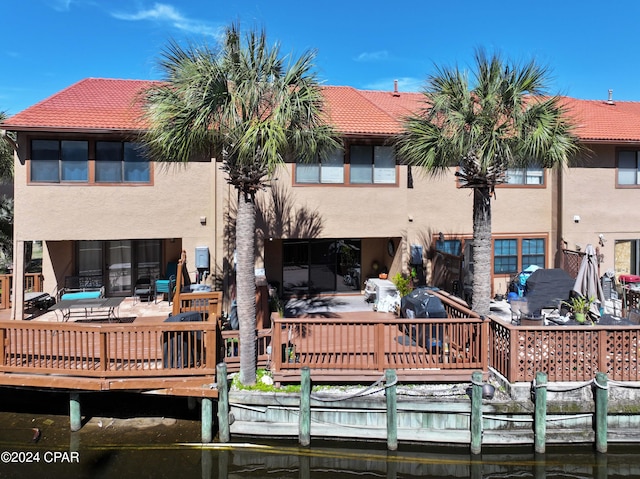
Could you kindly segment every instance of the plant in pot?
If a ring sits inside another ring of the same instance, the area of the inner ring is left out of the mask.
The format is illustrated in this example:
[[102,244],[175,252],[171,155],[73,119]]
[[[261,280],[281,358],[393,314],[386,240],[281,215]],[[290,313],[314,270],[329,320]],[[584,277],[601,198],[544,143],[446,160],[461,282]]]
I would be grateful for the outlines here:
[[592,305],[595,301],[594,297],[587,298],[583,296],[579,295],[570,298],[569,302],[565,302],[563,303],[570,307],[573,313],[574,319],[579,323],[585,323],[589,311]]
[[407,295],[413,291],[412,279],[407,277],[400,273],[397,273],[392,279],[392,281],[396,287],[401,298]]

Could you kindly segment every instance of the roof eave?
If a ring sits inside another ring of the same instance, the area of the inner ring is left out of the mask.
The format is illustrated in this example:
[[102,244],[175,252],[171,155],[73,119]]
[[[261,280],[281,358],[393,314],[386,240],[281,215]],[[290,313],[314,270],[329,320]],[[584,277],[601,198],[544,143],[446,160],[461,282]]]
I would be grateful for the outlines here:
[[57,133],[72,133],[95,134],[111,134],[115,133],[124,134],[126,133],[131,134],[131,133],[138,134],[142,133],[146,130],[140,129],[116,128],[94,128],[72,127],[28,126],[21,126],[0,124],[0,128],[12,132],[34,132]]

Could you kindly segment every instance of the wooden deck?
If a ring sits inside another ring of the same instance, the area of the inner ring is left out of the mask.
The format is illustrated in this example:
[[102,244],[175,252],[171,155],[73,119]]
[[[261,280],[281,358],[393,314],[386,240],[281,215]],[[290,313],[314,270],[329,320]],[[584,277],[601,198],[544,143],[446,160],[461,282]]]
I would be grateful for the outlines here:
[[137,318],[133,321],[128,317],[125,323],[94,321],[61,322],[42,317],[29,321],[0,319],[0,385],[83,390],[124,390],[154,392],[161,394],[218,397],[215,388],[215,369],[219,355],[217,338],[222,296],[220,292],[204,293],[176,294],[171,314],[192,313],[190,322],[167,322],[167,314]]

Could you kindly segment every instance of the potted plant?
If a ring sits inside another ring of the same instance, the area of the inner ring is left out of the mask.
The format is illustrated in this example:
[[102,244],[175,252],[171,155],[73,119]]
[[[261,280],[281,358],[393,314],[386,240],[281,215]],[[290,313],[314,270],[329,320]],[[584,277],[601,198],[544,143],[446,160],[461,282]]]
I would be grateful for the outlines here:
[[565,302],[563,303],[570,307],[573,313],[575,321],[579,323],[584,323],[586,319],[586,316],[595,300],[595,298],[591,297],[587,298],[583,296],[575,296],[571,298],[569,302]]
[[409,294],[413,289],[412,282],[411,278],[406,277],[400,273],[398,273],[391,279],[397,289],[399,294],[401,298]]

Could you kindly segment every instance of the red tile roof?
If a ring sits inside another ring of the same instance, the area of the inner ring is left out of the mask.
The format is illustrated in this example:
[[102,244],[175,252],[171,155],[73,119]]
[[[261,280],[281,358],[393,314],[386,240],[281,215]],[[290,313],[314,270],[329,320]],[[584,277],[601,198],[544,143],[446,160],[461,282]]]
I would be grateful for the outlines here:
[[140,93],[154,83],[150,81],[107,79],[87,78],[68,87],[40,102],[7,119],[2,125],[4,129],[31,130],[138,130],[143,127],[140,118]]
[[[79,130],[98,131],[143,129],[144,125],[140,118],[140,93],[155,83],[151,81],[89,78],[80,81],[11,117],[2,123],[2,128],[9,130]],[[402,117],[420,108],[423,97],[421,93],[393,92],[360,90],[344,86],[324,86],[323,90],[327,103],[326,108],[331,122],[343,135],[366,136],[389,136],[400,132]],[[609,104],[605,101],[583,100],[565,98],[579,127],[577,133],[584,141],[599,142],[640,141],[640,102],[616,102]]]

